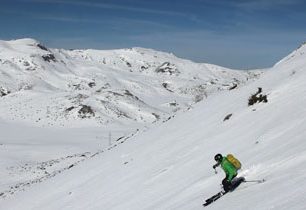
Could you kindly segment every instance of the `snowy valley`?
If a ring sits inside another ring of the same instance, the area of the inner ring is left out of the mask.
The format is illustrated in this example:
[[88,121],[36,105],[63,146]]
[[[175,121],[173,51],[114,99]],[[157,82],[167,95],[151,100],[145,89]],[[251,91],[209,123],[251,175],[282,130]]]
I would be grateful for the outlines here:
[[10,41],[0,41],[0,174],[2,178],[0,184],[0,209],[98,209],[117,210],[131,209],[135,210],[176,209],[202,209],[204,200],[219,191],[224,172],[213,173],[214,155],[232,153],[241,160],[243,167],[239,174],[249,180],[265,178],[267,182],[260,184],[243,183],[238,189],[205,208],[212,209],[306,209],[305,188],[306,136],[306,44],[303,45],[269,69],[246,71],[233,70],[210,64],[198,63],[176,57],[172,54],[140,48],[113,50],[74,50],[50,49],[32,38]]

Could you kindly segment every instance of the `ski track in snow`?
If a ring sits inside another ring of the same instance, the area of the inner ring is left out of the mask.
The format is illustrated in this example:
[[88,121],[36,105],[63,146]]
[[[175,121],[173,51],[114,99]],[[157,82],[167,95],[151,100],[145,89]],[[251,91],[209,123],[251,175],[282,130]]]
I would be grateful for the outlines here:
[[90,157],[92,156],[88,152],[81,154],[69,155],[69,156],[34,164],[26,164],[18,167],[14,166],[8,168],[10,174],[16,176],[33,176],[36,178],[32,178],[28,181],[19,183],[13,186],[10,186],[8,190],[0,192],[0,197],[5,198],[14,194],[19,191],[24,191],[27,187],[31,187],[31,185],[40,183],[57,175],[77,165]]
[[32,185],[40,183],[58,175],[76,166],[85,161],[103,153],[106,151],[110,151],[114,148],[118,146],[134,136],[140,131],[138,129],[137,131],[121,138],[116,140],[118,141],[107,148],[107,149],[98,151],[93,153],[89,152],[86,152],[78,154],[69,155],[65,157],[60,158],[42,162],[35,163],[35,164],[31,163],[27,163],[23,165],[19,166],[15,166],[7,167],[7,170],[10,171],[9,174],[15,176],[20,176],[31,177],[31,179],[24,182],[18,183],[16,185],[8,187],[10,189],[0,192],[0,198],[5,198],[14,194],[20,191],[24,191]]

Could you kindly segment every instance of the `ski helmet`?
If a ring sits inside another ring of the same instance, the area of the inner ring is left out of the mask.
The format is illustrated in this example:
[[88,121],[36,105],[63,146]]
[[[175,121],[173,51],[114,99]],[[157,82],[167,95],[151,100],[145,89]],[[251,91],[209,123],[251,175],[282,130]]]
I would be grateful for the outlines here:
[[216,154],[214,158],[217,162],[221,162],[223,158],[221,154]]

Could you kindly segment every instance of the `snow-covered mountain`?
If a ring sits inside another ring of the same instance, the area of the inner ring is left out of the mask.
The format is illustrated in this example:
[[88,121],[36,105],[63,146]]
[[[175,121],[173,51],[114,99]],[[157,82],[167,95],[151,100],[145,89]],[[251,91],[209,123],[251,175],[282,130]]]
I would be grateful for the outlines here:
[[[176,117],[166,121],[160,120],[145,129],[139,129],[132,133],[127,133],[109,145],[102,143],[108,134],[108,127],[94,127],[64,128],[52,127],[44,128],[9,120],[1,112],[0,125],[1,138],[0,147],[0,174],[2,178],[0,184],[0,209],[8,209],[55,210],[59,209],[118,210],[132,209],[137,210],[176,209],[191,210],[203,209],[203,201],[220,190],[220,184],[224,176],[222,170],[216,175],[211,167],[214,163],[213,157],[217,153],[233,153],[242,163],[242,169],[239,174],[249,180],[265,178],[266,182],[260,184],[244,183],[235,191],[227,194],[216,202],[205,208],[237,210],[254,209],[301,210],[306,208],[305,192],[306,186],[304,165],[306,161],[306,84],[306,45],[304,44],[270,69],[264,72],[259,79],[232,89],[234,83],[228,83],[231,91],[218,91],[191,107],[185,112],[177,112]],[[134,69],[109,67],[111,72],[119,72],[120,78],[134,81],[138,74],[142,80],[147,77],[166,79],[179,87],[188,84],[188,75],[197,72],[196,68],[186,72],[180,66],[189,61],[173,62],[169,58],[162,61],[148,72],[139,73]],[[67,89],[65,82],[59,85],[64,73],[57,73],[61,79],[50,79],[45,81],[57,81],[48,86],[37,81],[37,88],[27,91],[17,89],[14,94],[13,83],[7,78],[6,88],[10,88],[11,93],[1,98],[1,103],[8,103],[15,94],[23,101],[23,95],[39,98],[43,102],[40,94],[59,94],[61,101],[67,93],[73,94],[75,90]],[[176,100],[191,99],[196,95],[185,96],[175,88],[166,91],[162,87],[153,99],[142,98],[141,89],[132,88],[128,90],[147,104],[167,112],[158,102],[164,93],[175,95]],[[90,51],[64,51],[68,58],[65,63],[73,57],[72,66],[76,62],[92,64],[93,59],[96,67],[97,60],[90,52],[97,56],[98,52]],[[227,70],[223,77],[211,69],[204,64],[192,64],[196,66],[203,66],[203,79],[212,74],[214,79],[218,75],[227,82],[230,74]],[[167,59],[169,63],[163,65],[170,66],[175,65],[180,72],[178,76],[173,73],[160,74],[155,72]],[[145,49],[132,49],[125,52],[144,51],[145,55],[150,54]],[[144,84],[156,88],[153,81],[145,80]],[[59,60],[60,51],[52,50],[55,58]],[[99,51],[99,53],[112,54],[119,51]],[[110,73],[113,83],[119,79]],[[82,121],[76,120],[75,125],[82,125]],[[116,87],[127,87],[118,82]],[[138,64],[129,60],[125,58],[133,66]],[[101,67],[104,75],[108,71]],[[216,87],[221,88],[223,84],[219,83]],[[86,55],[89,62],[84,62]],[[80,72],[72,74],[80,76]]]
[[1,109],[0,117],[9,120],[33,122],[38,126],[68,126],[93,125],[149,123],[166,119],[178,110],[183,110],[213,93],[220,90],[226,90],[244,84],[247,80],[257,78],[260,72],[254,72],[236,71],[209,64],[199,64],[186,60],[178,58],[171,54],[147,49],[137,48],[117,50],[70,50],[50,49],[33,39],[22,39],[11,41],[0,41],[0,100]]

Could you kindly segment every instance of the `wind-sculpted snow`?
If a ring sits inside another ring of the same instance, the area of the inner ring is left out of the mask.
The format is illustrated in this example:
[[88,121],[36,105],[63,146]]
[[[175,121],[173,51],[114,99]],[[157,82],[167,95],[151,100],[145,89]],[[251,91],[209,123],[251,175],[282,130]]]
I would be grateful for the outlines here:
[[240,86],[250,80],[256,79],[260,75],[260,71],[254,72],[235,71],[209,64],[199,64],[178,58],[171,54],[148,49],[138,48],[115,50],[73,50],[51,49],[32,39],[23,39],[12,41],[0,41],[0,103],[2,110],[0,117],[8,120],[25,121],[40,126],[60,126],[99,125],[136,123],[145,124],[154,122],[161,119],[165,119],[177,111],[186,109],[195,103],[218,91],[227,90],[233,86]]

